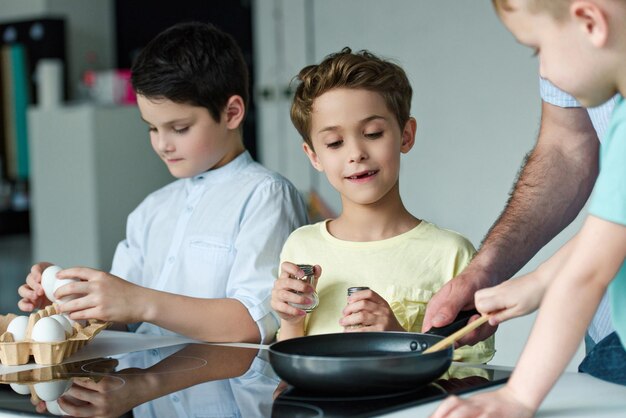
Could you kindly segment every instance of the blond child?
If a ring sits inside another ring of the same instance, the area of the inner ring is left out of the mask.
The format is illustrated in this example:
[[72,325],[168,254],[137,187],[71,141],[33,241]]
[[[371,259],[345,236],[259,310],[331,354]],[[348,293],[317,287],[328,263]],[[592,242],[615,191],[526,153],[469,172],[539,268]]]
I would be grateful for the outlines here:
[[[530,338],[508,384],[502,389],[463,400],[453,397],[445,401],[433,417],[529,417],[533,415],[572,357],[604,293],[608,289],[613,321],[616,331],[597,344],[590,356],[596,351],[596,376],[626,385],[626,299],[626,171],[626,105],[621,97],[617,102],[608,131],[600,149],[600,171],[593,193],[588,216],[580,232],[534,272],[492,288],[476,292],[476,307],[483,313],[495,313],[490,321],[494,324],[541,308]],[[495,6],[504,24],[516,37],[519,42],[533,48],[539,56],[541,75],[560,88],[573,94],[583,106],[593,107],[611,98],[616,92],[623,95],[626,91],[626,1],[619,0],[494,0]]]
[[[438,227],[411,214],[404,206],[399,191],[400,155],[410,152],[415,143],[416,120],[410,116],[412,89],[404,71],[397,65],[365,51],[355,53],[347,48],[330,55],[319,64],[308,66],[299,72],[299,81],[291,111],[292,121],[304,140],[303,149],[315,169],[323,173],[341,196],[342,210],[339,217],[300,228],[290,235],[281,254],[281,274],[274,286],[271,305],[281,318],[280,339],[333,332],[410,331],[419,332],[428,300],[445,282],[460,272],[468,263],[475,251],[470,242],[459,234]],[[294,278],[304,275],[298,264],[315,264],[320,305],[310,314],[290,304],[306,304],[312,287]],[[493,339],[456,351],[455,359],[486,363],[494,355]],[[370,287],[346,298],[348,287]]]

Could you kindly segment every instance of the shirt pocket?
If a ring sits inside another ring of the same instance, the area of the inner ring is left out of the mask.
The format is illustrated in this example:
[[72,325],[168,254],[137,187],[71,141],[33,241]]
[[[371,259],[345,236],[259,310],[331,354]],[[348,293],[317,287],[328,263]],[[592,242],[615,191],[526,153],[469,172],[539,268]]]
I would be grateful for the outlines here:
[[212,236],[190,236],[187,242],[187,263],[191,271],[200,272],[209,279],[207,284],[212,283],[209,287],[216,291],[225,287],[232,266],[234,254],[234,248],[229,240],[222,237]]
[[209,254],[217,253],[223,255],[232,252],[232,245],[227,239],[219,237],[209,236],[193,236],[189,238],[188,243],[190,250],[196,252],[201,256],[212,256]]
[[414,286],[407,286],[391,285],[386,290],[386,299],[400,324],[406,331],[417,332],[421,332],[421,328],[423,321],[427,303],[434,294],[433,290],[421,288]]

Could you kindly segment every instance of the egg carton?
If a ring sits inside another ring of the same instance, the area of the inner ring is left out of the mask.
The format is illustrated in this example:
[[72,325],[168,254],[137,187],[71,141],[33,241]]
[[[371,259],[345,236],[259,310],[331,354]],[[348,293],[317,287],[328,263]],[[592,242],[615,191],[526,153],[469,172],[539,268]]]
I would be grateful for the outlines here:
[[26,333],[26,337],[24,341],[15,342],[12,334],[6,331],[9,323],[17,315],[9,314],[5,316],[0,315],[0,362],[4,365],[22,365],[29,362],[32,355],[36,364],[43,365],[53,365],[58,364],[87,344],[96,334],[111,324],[90,319],[84,327],[76,321],[73,325],[74,332],[67,340],[58,342],[36,342],[31,340],[31,333],[34,325],[39,319],[59,313],[57,307],[53,304],[30,315]]

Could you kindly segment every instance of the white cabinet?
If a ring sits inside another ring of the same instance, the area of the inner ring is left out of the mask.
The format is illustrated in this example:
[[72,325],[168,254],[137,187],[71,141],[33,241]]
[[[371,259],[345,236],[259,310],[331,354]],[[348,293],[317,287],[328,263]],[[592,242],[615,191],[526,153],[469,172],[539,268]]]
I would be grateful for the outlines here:
[[31,167],[31,194],[32,202],[31,223],[34,261],[50,261],[65,267],[80,265],[109,270],[116,243],[124,238],[126,217],[141,201],[145,196],[173,179],[150,145],[147,128],[136,107],[105,107],[86,104],[48,109],[30,108],[29,113],[29,132]]

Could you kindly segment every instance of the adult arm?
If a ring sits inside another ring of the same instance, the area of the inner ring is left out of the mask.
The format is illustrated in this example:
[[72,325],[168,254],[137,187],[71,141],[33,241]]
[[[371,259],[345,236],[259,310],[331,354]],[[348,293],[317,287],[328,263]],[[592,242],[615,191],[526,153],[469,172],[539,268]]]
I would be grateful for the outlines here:
[[432,417],[493,416],[531,416],[538,408],[573,356],[609,284],[623,264],[626,253],[626,226],[589,215],[573,246],[571,253],[549,286],[528,342],[507,385],[498,391],[481,394],[464,400],[454,397],[447,399]]
[[[510,278],[520,269],[548,242],[569,224],[581,210],[590,195],[598,173],[598,157],[599,141],[586,110],[582,108],[564,108],[542,102],[541,126],[536,145],[528,157],[515,185],[505,209],[489,231],[478,253],[465,270],[442,287],[428,304],[423,325],[424,332],[432,326],[443,326],[451,322],[460,310],[468,309],[474,306],[474,295],[477,290],[496,285]],[[473,344],[486,338],[495,332],[495,327],[483,326],[462,339],[459,344]]]

